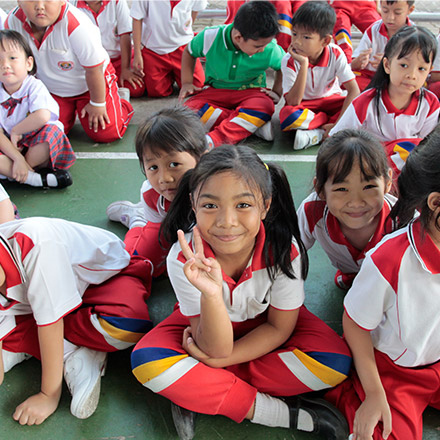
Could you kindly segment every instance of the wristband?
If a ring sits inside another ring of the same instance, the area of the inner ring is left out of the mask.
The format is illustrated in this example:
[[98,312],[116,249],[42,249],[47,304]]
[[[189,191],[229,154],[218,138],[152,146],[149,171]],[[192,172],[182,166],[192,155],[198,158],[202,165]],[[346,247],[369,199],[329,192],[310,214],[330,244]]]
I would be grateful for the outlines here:
[[95,107],[106,107],[106,102],[98,103],[95,102],[91,100],[89,101],[90,105],[91,105]]

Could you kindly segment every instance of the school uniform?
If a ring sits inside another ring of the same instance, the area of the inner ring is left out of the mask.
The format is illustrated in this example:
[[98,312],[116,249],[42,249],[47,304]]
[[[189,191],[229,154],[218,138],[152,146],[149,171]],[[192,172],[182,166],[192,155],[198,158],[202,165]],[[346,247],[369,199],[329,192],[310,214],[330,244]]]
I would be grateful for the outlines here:
[[49,145],[49,151],[52,168],[67,169],[75,162],[75,156],[71,145],[67,137],[64,133],[62,123],[58,120],[59,110],[58,104],[56,103],[43,83],[32,75],[28,75],[19,89],[10,96],[3,87],[0,87],[0,125],[6,135],[10,136],[12,130],[15,126],[26,118],[29,114],[42,109],[50,111],[50,119],[44,126],[37,130],[23,134],[22,139],[18,143],[18,147],[29,148],[46,141]]
[[4,24],[6,20],[8,14],[1,8],[0,9],[0,29],[4,29]]
[[[440,253],[438,248],[427,234],[421,234],[421,225],[419,220],[414,220],[409,226],[389,235],[368,254],[354,283],[344,300],[344,307],[349,317],[362,328],[370,332],[374,347],[379,374],[386,393],[392,416],[392,433],[389,439],[408,439],[421,440],[423,429],[422,413],[428,405],[440,409],[440,317],[438,313],[440,305]],[[345,413],[351,429],[353,425],[354,413],[366,395],[355,372],[346,383],[329,393],[327,397]],[[382,438],[377,426],[373,438],[378,439]]]
[[18,220],[0,225],[0,250],[2,267],[6,275],[6,293],[0,295],[0,337],[6,350],[27,353],[40,358],[37,327],[53,324],[64,317],[64,337],[75,344],[102,351],[112,351],[128,347],[138,340],[152,326],[145,303],[149,291],[147,287],[151,280],[151,263],[143,261],[130,261],[130,255],[124,249],[124,245],[114,234],[101,229],[64,220],[34,217]]
[[[376,90],[372,89],[367,90],[354,99],[341,118],[331,130],[330,136],[346,128],[357,129],[365,129],[378,138],[384,145],[385,150],[394,173],[398,175],[412,149],[437,126],[440,109],[439,101],[435,95],[423,88],[413,93],[411,100],[407,108],[401,110],[396,108],[392,103],[387,89],[384,90],[379,98],[379,126],[375,102]],[[421,90],[424,96],[420,99]]]
[[80,119],[83,129],[91,139],[97,142],[111,142],[122,137],[132,116],[133,110],[128,102],[119,98],[116,77],[113,66],[109,62],[109,57],[102,45],[99,29],[88,19],[86,15],[69,3],[65,3],[62,7],[59,17],[54,24],[48,27],[41,43],[35,39],[31,26],[22,9],[18,6],[9,14],[5,27],[20,32],[29,44],[35,57],[37,68],[37,76],[47,87],[60,107],[60,120],[63,124],[67,134],[72,127],[76,117],[90,100],[90,96],[86,80],[86,68],[102,66],[106,89],[106,110],[110,120],[105,129],[100,128],[96,134],[89,126],[88,115]]
[[[436,73],[436,74],[440,73],[440,33],[437,38],[437,42],[438,44],[436,57],[433,62],[432,69],[432,73]],[[432,91],[440,100],[440,81],[435,81],[437,82],[431,82],[429,85],[429,90]]]
[[[181,60],[183,51],[194,35],[192,27],[192,12],[198,12],[204,10],[207,5],[207,0],[158,1],[153,0],[149,1],[133,1],[131,7],[131,18],[142,21],[142,31],[141,42],[143,46],[142,53],[144,68],[144,82],[148,96],[152,97],[169,96],[173,91],[173,85],[175,81],[181,88]],[[199,60],[195,67],[193,84],[200,88],[204,81],[204,72]]]
[[336,22],[333,36],[335,41],[345,54],[348,62],[351,63],[353,50],[351,36],[351,30],[353,24],[363,33],[375,22],[381,19],[380,15],[377,11],[376,0],[360,0],[356,1],[350,0],[341,1],[335,0],[330,0],[329,3],[335,11],[336,15]]
[[379,214],[379,221],[375,231],[364,249],[360,250],[354,247],[342,233],[340,224],[338,220],[329,210],[325,200],[321,200],[315,192],[312,192],[301,204],[298,210],[298,221],[302,240],[307,250],[309,250],[317,240],[329,258],[333,266],[340,272],[340,279],[334,279],[338,287],[349,288],[352,284],[344,286],[341,282],[343,277],[345,281],[352,281],[354,277],[359,271],[366,254],[372,248],[388,233],[394,230],[395,226],[388,216],[397,199],[393,196],[389,194],[385,194],[383,207]]
[[[119,83],[119,79],[121,72],[121,57],[120,36],[132,33],[132,21],[130,15],[130,11],[126,0],[102,0],[100,9],[97,13],[91,9],[85,0],[70,0],[71,3],[87,15],[90,19],[100,29],[102,45],[109,55]],[[129,88],[131,97],[139,97],[143,95],[145,91],[145,87],[138,86],[135,90],[130,83],[124,83],[124,87]],[[132,53],[130,56],[132,62]]]
[[[199,413],[224,415],[238,422],[243,420],[255,400],[257,391],[268,393],[275,396],[287,396],[330,387],[343,380],[350,363],[350,355],[344,341],[332,330],[303,306],[304,294],[302,279],[291,279],[284,275],[278,275],[274,281],[270,280],[266,269],[263,250],[265,238],[264,226],[260,228],[254,252],[239,281],[236,282],[223,273],[223,299],[233,326],[235,339],[239,338],[266,321],[268,306],[283,310],[300,309],[298,321],[292,336],[279,348],[254,360],[224,368],[211,368],[188,355],[182,348],[182,333],[190,323],[189,318],[200,315],[200,293],[186,278],[183,272],[184,259],[178,242],[173,245],[167,259],[168,272],[179,303],[174,312],[153,330],[150,337],[146,336],[137,344],[132,354],[132,369],[138,380],[149,389],[171,400],[180,406]],[[300,274],[300,259],[296,247],[292,244],[292,266],[295,274]],[[203,241],[205,256],[215,257],[207,243]],[[186,235],[189,245],[194,247],[192,233]]]
[[7,192],[4,188],[3,185],[0,184],[0,202],[1,202],[5,200],[10,198],[8,193]]
[[[294,106],[286,104],[280,111],[280,119],[282,131],[288,131],[296,129],[312,129],[320,127],[328,122],[336,122],[347,93],[342,91],[340,85],[353,81],[355,77],[341,49],[332,43],[324,48],[316,65],[309,64],[307,72],[307,78],[302,102],[298,105]],[[283,95],[287,94],[295,83],[301,67],[300,63],[292,58],[290,54],[286,54],[282,61],[283,85]]]
[[129,229],[125,237],[126,250],[132,255],[140,255],[146,257],[152,262],[154,269],[153,276],[156,277],[164,273],[166,266],[165,261],[169,250],[165,242],[159,243],[159,232],[161,223],[165,218],[171,202],[161,195],[153,188],[147,179],[143,184],[140,191],[141,202],[147,224],[142,227],[136,227]]
[[232,24],[206,28],[197,35],[187,46],[190,54],[195,58],[206,57],[205,72],[205,88],[199,93],[190,97],[184,104],[195,110],[199,115],[215,146],[225,143],[235,144],[254,133],[258,128],[269,122],[275,109],[273,100],[265,93],[260,90],[266,87],[266,69],[270,67],[275,70],[280,70],[284,51],[274,40],[265,47],[263,52],[256,53],[251,57],[235,47],[231,39]]
[[[382,19],[380,19],[371,25],[363,34],[360,43],[353,52],[353,58],[358,57],[364,50],[372,49],[372,53],[370,55],[370,61],[377,54],[384,53],[385,47],[389,40],[387,29]],[[366,89],[375,73],[376,69],[369,62],[365,68],[359,71],[354,71],[360,90],[362,91]],[[407,16],[406,25],[410,26],[414,24]]]

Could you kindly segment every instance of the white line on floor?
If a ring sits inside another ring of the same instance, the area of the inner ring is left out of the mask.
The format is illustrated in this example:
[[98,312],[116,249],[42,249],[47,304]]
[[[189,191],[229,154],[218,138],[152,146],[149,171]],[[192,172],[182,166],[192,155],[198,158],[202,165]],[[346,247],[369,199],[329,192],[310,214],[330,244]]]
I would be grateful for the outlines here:
[[[79,159],[108,159],[112,160],[123,159],[138,160],[136,153],[128,152],[77,152],[75,156]],[[317,156],[311,155],[299,155],[277,154],[261,154],[260,156],[262,160],[269,162],[271,161],[278,162],[315,162]]]

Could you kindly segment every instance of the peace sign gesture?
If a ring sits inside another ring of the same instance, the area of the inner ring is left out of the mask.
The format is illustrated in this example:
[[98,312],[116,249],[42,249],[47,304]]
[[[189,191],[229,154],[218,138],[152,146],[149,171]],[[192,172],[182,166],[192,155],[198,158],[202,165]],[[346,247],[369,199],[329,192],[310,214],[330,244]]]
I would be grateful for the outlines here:
[[183,268],[185,275],[192,285],[198,289],[204,295],[210,297],[215,297],[222,296],[222,278],[221,267],[217,260],[211,257],[206,259],[204,252],[202,239],[198,228],[194,226],[193,233],[194,253],[185,238],[183,230],[178,230],[177,234],[179,243],[183,254],[187,260]]

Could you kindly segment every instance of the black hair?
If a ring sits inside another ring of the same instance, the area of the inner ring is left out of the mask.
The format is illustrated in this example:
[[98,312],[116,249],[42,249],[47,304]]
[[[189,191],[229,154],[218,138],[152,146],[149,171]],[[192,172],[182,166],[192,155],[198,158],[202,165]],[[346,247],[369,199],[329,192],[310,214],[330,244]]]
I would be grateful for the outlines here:
[[[385,70],[383,63],[385,57],[389,61],[395,57],[400,59],[416,51],[420,51],[425,62],[430,63],[434,61],[437,51],[437,40],[431,31],[421,26],[404,26],[395,33],[388,42],[385,48],[382,60],[377,69],[375,74],[367,88],[375,88],[377,93],[374,99],[374,104],[379,127],[383,135],[379,117],[380,97],[384,90],[388,89],[390,81],[390,76]],[[420,89],[419,104],[424,96],[424,89]]]
[[27,58],[32,57],[33,61],[33,66],[29,74],[35,75],[37,68],[35,58],[33,54],[32,50],[27,42],[24,37],[20,33],[13,30],[5,29],[0,30],[0,47],[4,50],[6,50],[5,45],[5,40],[13,44],[11,45],[17,45],[21,47],[24,51]]
[[[420,212],[420,220],[424,231],[426,231],[433,215],[433,211],[429,207],[427,203],[429,194],[433,192],[440,192],[440,129],[436,128],[425,140],[412,150],[406,161],[398,178],[398,188],[399,196],[398,200],[391,211],[390,216],[393,220],[397,221],[398,227],[404,227],[412,220],[416,209]],[[440,231],[440,210],[436,217],[436,228]]]
[[[386,0],[386,3],[389,5],[393,4],[398,2],[398,0]],[[415,0],[408,0],[406,1],[409,7],[413,6],[415,2]]]
[[181,229],[185,232],[189,232],[196,224],[196,218],[192,208],[191,199],[195,196],[197,189],[211,177],[219,173],[232,172],[248,183],[250,187],[259,190],[265,203],[271,200],[270,208],[263,222],[266,234],[264,249],[265,260],[269,276],[273,280],[280,271],[290,278],[295,279],[298,275],[293,273],[291,262],[291,251],[292,237],[296,240],[301,257],[301,278],[305,280],[308,270],[308,260],[306,250],[300,238],[300,234],[296,212],[288,180],[282,168],[277,165],[263,163],[254,150],[246,146],[235,146],[225,145],[216,148],[203,156],[195,168],[187,171],[182,179],[175,197],[166,216],[161,225],[161,234],[167,242],[172,243],[177,242],[177,230]]
[[336,20],[336,14],[334,10],[327,2],[321,1],[308,1],[300,6],[293,16],[292,23],[292,27],[300,27],[310,32],[318,33],[321,39],[328,35],[332,35]]
[[273,4],[266,0],[254,0],[243,4],[238,10],[233,22],[233,28],[239,31],[244,40],[250,39],[255,41],[264,38],[275,37],[279,32],[278,14]]
[[338,132],[325,140],[319,149],[316,162],[315,189],[318,195],[322,194],[325,184],[329,178],[334,183],[339,183],[345,180],[351,171],[354,164],[359,164],[360,170],[363,176],[367,181],[379,177],[384,177],[386,181],[389,180],[389,167],[386,155],[384,149],[379,140],[369,133],[363,130],[346,129]]
[[160,110],[149,117],[139,127],[136,134],[135,143],[136,152],[139,159],[142,171],[145,175],[144,164],[144,159],[145,149],[147,148],[154,154],[164,151],[186,152],[190,154],[198,161],[203,154],[207,151],[207,146],[205,130],[197,114],[187,107],[181,106],[177,106]]

